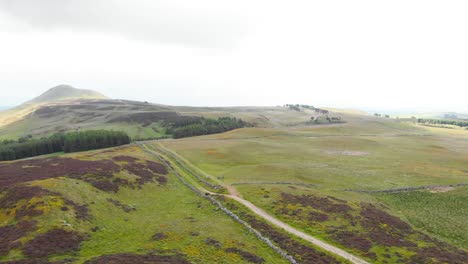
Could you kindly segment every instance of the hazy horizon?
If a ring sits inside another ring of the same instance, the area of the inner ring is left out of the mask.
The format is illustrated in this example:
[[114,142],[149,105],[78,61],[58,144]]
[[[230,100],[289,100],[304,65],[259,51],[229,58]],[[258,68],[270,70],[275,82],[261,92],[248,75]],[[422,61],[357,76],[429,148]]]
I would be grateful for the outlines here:
[[1,89],[0,106],[16,106],[39,95],[48,89],[62,83],[78,88],[98,91],[112,98],[136,100],[171,105],[214,106],[243,106],[247,105],[270,106],[292,103],[307,104],[322,107],[350,108],[368,111],[378,110],[468,112],[468,80],[465,75],[468,70],[468,36],[462,33],[468,31],[467,3],[463,1],[442,2],[434,1],[393,1],[389,3],[370,1],[297,2],[269,1],[157,1],[142,0],[133,2],[100,0],[63,1],[0,0],[0,85]]
[[[330,108],[345,109],[358,110],[369,113],[382,113],[396,115],[423,114],[434,112],[456,112],[464,114],[468,114],[468,111],[462,110],[455,110],[439,108],[432,108],[428,107],[424,108],[408,108],[410,107],[402,108],[397,108],[373,106],[353,106],[349,105],[339,106],[329,106],[317,105],[309,104],[318,107]],[[225,107],[248,106],[281,106],[292,103],[293,104],[298,102],[286,102],[281,104],[271,105],[266,104],[264,105],[257,104],[243,105],[219,105],[213,104],[209,105],[203,104],[174,104],[166,103],[155,101],[149,101],[150,103],[172,105],[177,106],[216,107]],[[27,98],[23,101],[19,102],[15,104],[0,104],[0,111],[9,109],[20,105],[42,94],[41,93],[29,98]],[[108,96],[112,99],[123,100],[129,100],[129,98],[115,98]],[[149,100],[143,99],[132,99],[138,101],[147,101]],[[80,89],[87,89],[83,88],[73,87]],[[93,90],[99,92],[99,90]],[[46,92],[47,90],[43,91]]]

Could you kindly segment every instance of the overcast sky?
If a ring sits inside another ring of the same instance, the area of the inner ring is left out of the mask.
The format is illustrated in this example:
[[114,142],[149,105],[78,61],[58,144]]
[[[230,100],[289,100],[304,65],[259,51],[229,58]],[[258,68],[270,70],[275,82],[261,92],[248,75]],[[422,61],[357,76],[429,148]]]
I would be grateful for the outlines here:
[[179,105],[275,105],[289,103],[299,103],[324,106],[364,108],[468,111],[468,1],[397,0],[389,1],[331,1],[187,0],[0,0],[0,105],[16,105],[33,97],[58,84],[69,84],[78,88],[93,89],[112,97]]

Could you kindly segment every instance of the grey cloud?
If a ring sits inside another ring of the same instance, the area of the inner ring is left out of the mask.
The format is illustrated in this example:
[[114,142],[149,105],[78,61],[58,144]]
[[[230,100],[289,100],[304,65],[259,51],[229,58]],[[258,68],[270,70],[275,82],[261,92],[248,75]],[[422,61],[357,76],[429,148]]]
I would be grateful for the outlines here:
[[216,47],[230,45],[243,35],[247,27],[242,21],[238,6],[233,6],[233,1],[199,0],[195,1],[189,0],[77,0],[0,0],[0,11],[27,23],[35,29],[47,30],[86,31],[110,34],[117,34],[130,39],[174,43],[204,47]]

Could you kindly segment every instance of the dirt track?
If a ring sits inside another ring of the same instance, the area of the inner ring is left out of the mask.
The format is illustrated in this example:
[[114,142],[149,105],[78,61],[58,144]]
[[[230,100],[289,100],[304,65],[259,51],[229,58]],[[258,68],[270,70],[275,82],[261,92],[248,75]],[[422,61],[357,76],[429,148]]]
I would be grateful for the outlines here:
[[[285,231],[303,239],[331,253],[339,256],[356,264],[369,264],[369,263],[356,256],[345,251],[332,245],[322,241],[289,225],[277,219],[245,199],[239,197],[236,189],[232,186],[228,185],[229,186],[224,186],[230,193],[230,195],[224,195],[225,197],[230,198],[237,201],[245,206],[258,216],[262,218],[273,225],[285,230]],[[212,193],[204,189],[198,190],[204,193],[209,193],[213,195],[220,195],[215,193]],[[155,153],[154,151],[150,150],[151,152]],[[194,166],[193,164],[190,165]]]
[[[250,202],[239,197],[235,195],[224,195],[241,203],[248,208],[257,215],[274,225],[285,230],[286,231],[311,243],[325,250],[357,264],[369,263],[345,251],[327,243],[317,239],[285,223],[270,215]],[[228,190],[232,190],[229,187]]]

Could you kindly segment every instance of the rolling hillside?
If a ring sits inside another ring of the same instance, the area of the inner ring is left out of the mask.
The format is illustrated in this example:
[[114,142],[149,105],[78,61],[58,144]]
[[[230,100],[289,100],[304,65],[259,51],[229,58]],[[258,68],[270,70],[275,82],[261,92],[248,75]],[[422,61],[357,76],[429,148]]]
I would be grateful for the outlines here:
[[[0,139],[13,139],[28,135],[35,137],[47,136],[52,133],[91,129],[106,129],[123,130],[134,138],[152,138],[166,136],[164,123],[177,121],[186,117],[203,117],[207,118],[236,117],[260,127],[274,127],[295,126],[307,123],[312,116],[318,117],[323,115],[312,110],[303,108],[300,112],[284,107],[201,107],[171,106],[124,100],[109,99],[97,92],[78,89],[64,85],[60,85],[49,90],[43,94],[15,108],[0,113]],[[343,114],[336,114],[337,117]]]
[[[15,120],[0,127],[0,138],[39,137],[59,132],[96,129],[123,130],[136,139],[168,136],[169,124],[189,122],[201,118],[236,117],[256,125],[214,134],[177,139],[143,140],[119,147],[69,154],[57,153],[0,164],[0,263],[20,264],[39,263],[185,263],[467,263],[468,247],[466,218],[468,186],[468,130],[461,128],[427,127],[408,119],[396,119],[366,115],[356,111],[333,109],[318,109],[308,106],[291,105],[274,107],[204,107],[170,106],[124,100],[104,98],[98,93],[60,86],[18,107],[1,113]],[[199,123],[198,126],[209,126],[214,123]]]
[[77,154],[4,163],[0,163],[0,263],[198,263],[213,263],[222,258],[224,263],[288,263],[283,258],[266,244],[207,200],[186,188],[174,174],[158,160],[135,146],[127,146],[101,151],[94,151]]

